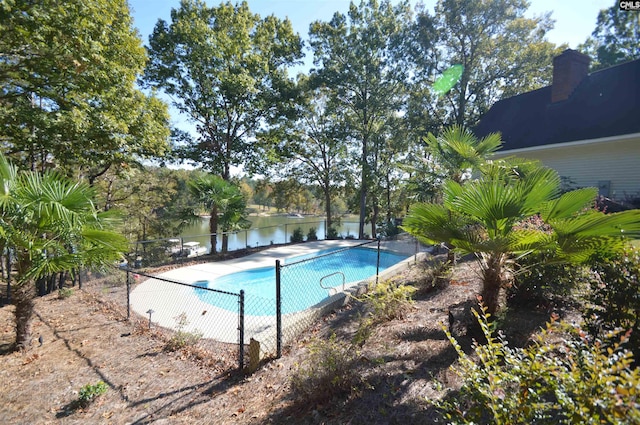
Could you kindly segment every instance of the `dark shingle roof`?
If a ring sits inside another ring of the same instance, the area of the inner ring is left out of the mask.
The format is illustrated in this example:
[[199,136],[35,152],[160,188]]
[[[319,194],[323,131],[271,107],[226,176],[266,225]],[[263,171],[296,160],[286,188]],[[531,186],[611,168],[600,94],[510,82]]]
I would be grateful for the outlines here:
[[519,95],[496,102],[484,116],[474,131],[478,137],[483,137],[492,132],[501,132],[505,150],[525,148],[574,141],[585,140],[640,132],[640,59],[629,62],[589,74],[579,84],[567,100],[551,103],[551,86]]

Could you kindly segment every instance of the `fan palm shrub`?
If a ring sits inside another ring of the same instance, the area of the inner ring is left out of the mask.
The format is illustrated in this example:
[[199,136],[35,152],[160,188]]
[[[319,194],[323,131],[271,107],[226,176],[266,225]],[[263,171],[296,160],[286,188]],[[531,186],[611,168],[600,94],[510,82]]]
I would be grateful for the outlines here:
[[[463,185],[453,180],[448,180],[444,186],[442,203],[420,203],[413,205],[403,223],[403,229],[426,243],[446,243],[462,254],[473,254],[479,264],[483,283],[481,295],[489,313],[493,315],[498,310],[500,290],[512,281],[515,260],[532,253],[545,253],[553,262],[582,263],[598,252],[623,250],[625,238],[640,237],[640,210],[631,210],[613,214],[605,214],[592,208],[598,190],[594,188],[584,188],[561,194],[561,180],[557,173],[536,163],[513,159],[486,163],[482,168],[482,176]],[[534,218],[543,224],[531,227],[522,225]]]
[[0,250],[9,252],[13,260],[14,282],[11,293],[16,324],[16,344],[18,348],[26,348],[30,343],[31,336],[30,327],[33,314],[36,284],[57,274],[67,272],[73,273],[80,269],[103,270],[113,265],[128,247],[127,239],[111,230],[118,223],[114,211],[103,213],[97,211],[93,202],[94,192],[88,184],[73,181],[54,172],[49,171],[42,173],[30,171],[20,171],[0,153]]
[[246,210],[246,200],[240,188],[219,176],[215,175],[204,175],[190,182],[190,191],[196,198],[200,202],[210,211],[210,217],[209,228],[210,226],[211,253],[215,254],[217,250],[217,233],[219,225],[223,231],[222,246],[222,252],[227,252],[228,244],[228,236],[226,232],[237,230],[247,227],[249,223],[245,218]]

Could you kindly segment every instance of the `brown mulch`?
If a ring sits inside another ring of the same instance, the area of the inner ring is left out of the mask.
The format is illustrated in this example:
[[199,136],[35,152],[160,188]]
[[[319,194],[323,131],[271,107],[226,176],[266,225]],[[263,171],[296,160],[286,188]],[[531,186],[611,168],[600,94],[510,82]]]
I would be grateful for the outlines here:
[[[455,315],[454,333],[465,348],[472,345],[462,326],[479,289],[479,280],[470,262],[457,265],[450,284],[444,289],[420,293],[402,318],[380,324],[358,352],[365,384],[348,395],[317,404],[301,400],[292,393],[290,375],[307,356],[307,344],[314,337],[324,338],[333,333],[339,338],[350,340],[357,328],[362,306],[356,302],[334,312],[314,325],[279,359],[268,362],[251,375],[243,376],[234,370],[235,359],[232,350],[208,347],[203,340],[202,346],[175,351],[166,351],[167,336],[160,330],[149,330],[143,320],[124,321],[121,311],[89,292],[78,290],[69,298],[59,299],[56,294],[37,299],[33,328],[34,342],[29,350],[22,352],[8,351],[14,336],[12,306],[0,307],[0,423],[7,424],[149,424],[262,424],[266,423],[327,424],[415,424],[432,423],[438,416],[426,400],[441,397],[445,391],[436,382],[455,390],[459,378],[449,369],[458,357],[442,329],[442,323],[448,324],[448,311]],[[78,404],[78,392],[85,384],[93,384],[103,380],[109,387],[108,392],[87,405]],[[521,316],[516,335],[524,340],[549,318],[547,314],[530,317]],[[395,278],[408,283],[419,283],[428,265],[422,262]]]

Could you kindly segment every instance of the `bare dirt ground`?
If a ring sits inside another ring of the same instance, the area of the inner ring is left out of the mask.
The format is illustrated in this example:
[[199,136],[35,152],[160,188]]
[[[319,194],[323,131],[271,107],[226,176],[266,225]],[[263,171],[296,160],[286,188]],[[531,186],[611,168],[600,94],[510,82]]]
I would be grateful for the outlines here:
[[[439,414],[429,407],[427,400],[442,395],[444,390],[435,385],[436,379],[448,388],[457,388],[458,378],[450,368],[457,356],[440,325],[448,322],[448,309],[461,322],[479,289],[479,281],[471,263],[460,263],[446,289],[419,294],[403,318],[378,325],[360,350],[358,367],[362,372],[362,385],[349,394],[319,403],[301,399],[293,393],[290,376],[308,355],[308,343],[313,337],[326,338],[334,332],[338,338],[350,340],[357,328],[361,306],[356,302],[324,318],[307,331],[281,358],[268,362],[251,375],[244,376],[233,370],[236,360],[233,349],[200,342],[188,350],[166,351],[167,336],[160,330],[149,330],[144,320],[125,321],[121,312],[111,304],[88,292],[78,290],[69,298],[59,299],[57,294],[38,299],[33,327],[34,342],[31,349],[24,352],[10,352],[9,347],[14,338],[12,306],[0,307],[0,424],[220,424],[423,424],[436,422]],[[509,317],[511,339],[523,342],[550,317],[547,313],[522,312],[519,316]],[[87,406],[78,404],[78,392],[84,385],[105,381],[109,390]],[[417,264],[398,278],[410,284],[420,280],[426,264]],[[463,347],[471,347],[470,338],[461,330],[456,334]]]

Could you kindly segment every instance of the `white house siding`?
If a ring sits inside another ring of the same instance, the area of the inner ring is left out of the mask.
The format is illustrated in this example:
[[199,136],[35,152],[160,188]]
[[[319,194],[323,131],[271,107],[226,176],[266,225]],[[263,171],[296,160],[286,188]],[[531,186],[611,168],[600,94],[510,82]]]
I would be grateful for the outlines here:
[[[609,197],[622,200],[626,197],[635,197],[640,196],[640,133],[631,136],[627,136],[622,140],[616,140],[612,138],[577,142],[506,151],[500,151],[495,157],[515,156],[524,158],[540,160],[544,165],[554,169],[562,176],[570,178],[579,187],[598,187],[600,182],[610,182],[609,191]],[[606,191],[606,186],[600,189]]]

